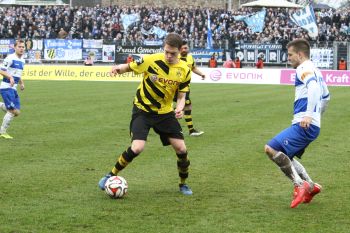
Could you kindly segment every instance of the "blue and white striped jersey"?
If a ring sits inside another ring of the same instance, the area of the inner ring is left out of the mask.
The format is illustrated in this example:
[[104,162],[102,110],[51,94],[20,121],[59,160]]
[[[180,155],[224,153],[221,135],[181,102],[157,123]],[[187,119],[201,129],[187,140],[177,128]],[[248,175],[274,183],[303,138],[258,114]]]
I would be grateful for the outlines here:
[[[323,79],[322,74],[318,68],[310,60],[306,60],[296,68],[295,89],[294,114],[292,124],[299,123],[304,116],[311,116],[313,121],[310,123],[320,128],[321,124],[321,113],[322,101],[329,101],[330,97],[329,91],[327,86]],[[316,100],[314,102],[309,100],[311,97]],[[309,82],[316,82],[316,86],[315,83]],[[309,86],[312,85],[312,88]]]
[[[20,80],[22,76],[25,61],[23,58],[19,58],[15,53],[8,55],[1,66],[1,70],[8,72],[9,74],[13,76],[15,83],[15,84],[12,88],[15,89],[17,88],[17,85]],[[10,84],[10,80],[4,77],[0,85],[0,89],[2,89],[11,88]]]

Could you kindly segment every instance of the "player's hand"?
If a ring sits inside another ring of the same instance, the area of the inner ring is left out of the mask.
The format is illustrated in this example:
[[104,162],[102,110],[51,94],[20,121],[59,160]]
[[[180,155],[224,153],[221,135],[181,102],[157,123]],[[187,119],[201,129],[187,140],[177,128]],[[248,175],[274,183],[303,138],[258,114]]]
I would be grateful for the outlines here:
[[24,84],[20,84],[20,89],[23,91],[25,88]]
[[202,76],[201,74],[202,80],[205,80],[206,77],[204,73]]
[[182,110],[179,110],[175,109],[175,116],[177,119],[181,119],[183,117],[184,113]]
[[301,121],[300,124],[301,127],[305,129],[309,128],[312,121],[312,117],[308,116],[304,116]]
[[113,66],[110,72],[111,74],[111,76],[115,76],[116,74],[120,74],[121,69],[119,65],[114,65],[116,66]]

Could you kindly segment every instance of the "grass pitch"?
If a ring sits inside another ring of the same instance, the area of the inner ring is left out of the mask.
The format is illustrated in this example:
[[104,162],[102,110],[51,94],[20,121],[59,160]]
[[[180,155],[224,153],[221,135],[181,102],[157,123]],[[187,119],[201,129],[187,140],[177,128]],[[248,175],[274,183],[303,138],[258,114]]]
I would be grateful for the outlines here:
[[[144,152],[129,165],[120,175],[126,178],[129,184],[129,194],[124,199],[112,200],[96,187],[98,180],[111,169],[120,153],[129,146],[130,140],[128,135],[132,101],[138,83],[54,81],[26,81],[26,91],[21,93],[22,115],[13,121],[9,131],[15,140],[0,140],[0,233],[45,232],[158,232],[162,233],[245,232],[347,232],[350,227],[350,180],[349,144],[350,113],[349,102],[350,96],[348,87],[331,87],[332,100],[323,120],[321,135],[309,148],[301,161],[313,179],[323,185],[324,189],[309,205],[301,204],[297,209],[289,209],[293,187],[289,181],[267,157],[263,152],[264,143],[289,125],[292,117],[292,104],[294,96],[294,86],[254,85],[223,85],[191,84],[194,126],[206,132],[199,138],[185,137],[191,162],[189,183],[194,192],[193,196],[183,196],[178,191],[178,181],[175,155],[171,147],[162,147],[158,137],[152,130]],[[183,129],[187,136],[187,129],[182,119]]]

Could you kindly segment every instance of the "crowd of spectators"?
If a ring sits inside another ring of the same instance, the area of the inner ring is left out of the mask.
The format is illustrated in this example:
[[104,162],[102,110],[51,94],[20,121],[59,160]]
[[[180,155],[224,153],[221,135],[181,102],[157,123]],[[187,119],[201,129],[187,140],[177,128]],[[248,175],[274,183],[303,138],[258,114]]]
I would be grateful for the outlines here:
[[[123,7],[114,6],[102,7],[98,6],[92,7],[47,6],[43,7],[37,6],[16,6],[0,8],[0,38],[51,39],[57,38],[74,39],[101,39],[114,41],[118,43],[133,44],[141,44],[145,41],[160,41],[156,34],[144,34],[143,31],[148,31],[150,27],[155,26],[167,32],[176,32],[180,34],[187,40],[192,41],[194,47],[205,47],[207,34],[207,9],[199,7],[193,8],[178,8],[174,9],[166,7],[158,8],[145,6]],[[211,27],[214,45],[222,48],[226,42],[229,46],[236,42],[249,43],[279,43],[284,44],[296,37],[302,37],[320,42],[345,41],[350,41],[350,9],[337,10],[332,9],[314,10],[319,28],[319,36],[315,39],[309,38],[306,31],[292,23],[288,16],[296,9],[284,8],[267,8],[264,31],[260,33],[254,33],[247,27],[243,21],[235,21],[233,16],[253,14],[258,9],[252,8],[243,8],[230,12],[223,9],[209,9],[211,21]],[[138,14],[140,20],[127,28],[123,28],[121,16],[126,14]]]

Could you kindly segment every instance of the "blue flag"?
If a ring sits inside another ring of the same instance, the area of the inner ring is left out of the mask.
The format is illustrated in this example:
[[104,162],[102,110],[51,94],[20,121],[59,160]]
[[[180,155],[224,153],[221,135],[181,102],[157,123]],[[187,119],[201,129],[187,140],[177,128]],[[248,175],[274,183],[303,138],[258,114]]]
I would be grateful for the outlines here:
[[212,49],[212,36],[211,27],[210,14],[208,9],[207,13],[208,17],[207,33],[207,49]]
[[238,16],[233,16],[234,20],[237,21],[244,21],[244,19],[248,16],[244,15],[236,15]]
[[159,39],[160,38],[164,38],[167,34],[168,33],[164,30],[158,27],[154,26],[153,27],[153,33],[157,35]]
[[266,9],[264,9],[259,12],[255,14],[248,17],[244,18],[244,22],[246,23],[248,28],[250,28],[252,32],[257,32],[259,33],[263,31],[265,18],[266,13]]
[[121,19],[124,29],[127,30],[130,25],[139,21],[140,21],[140,15],[136,13],[134,14],[121,14]]

